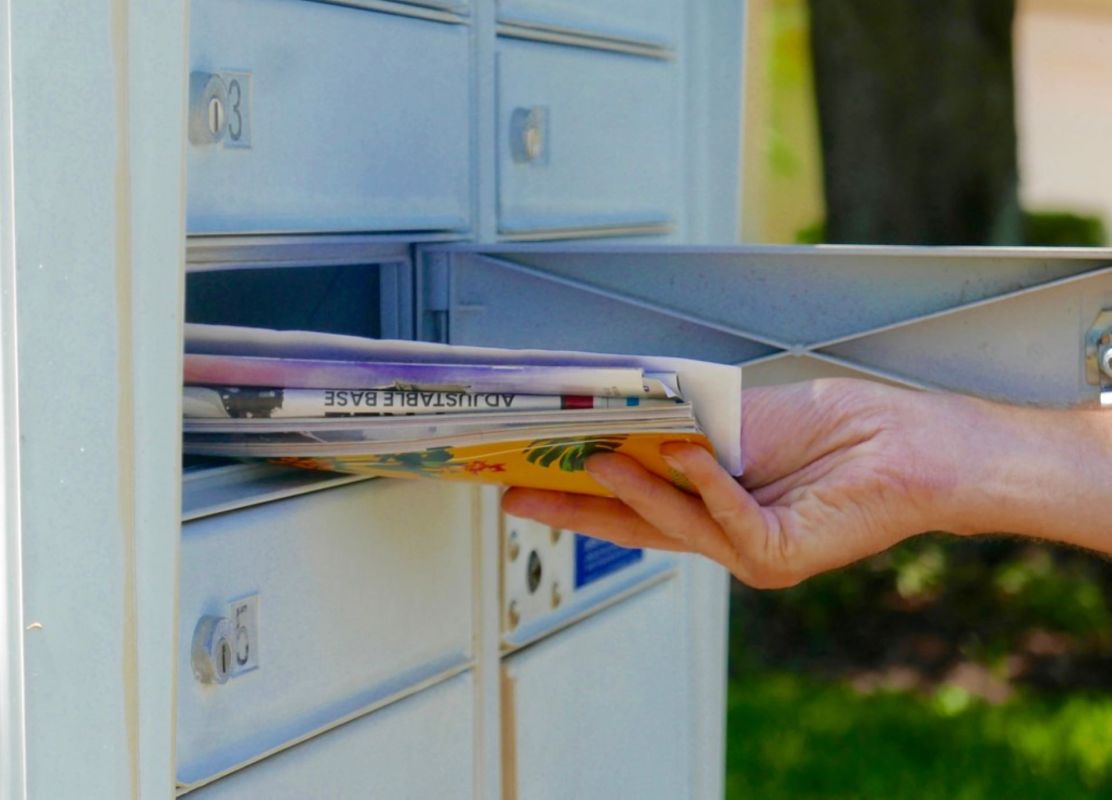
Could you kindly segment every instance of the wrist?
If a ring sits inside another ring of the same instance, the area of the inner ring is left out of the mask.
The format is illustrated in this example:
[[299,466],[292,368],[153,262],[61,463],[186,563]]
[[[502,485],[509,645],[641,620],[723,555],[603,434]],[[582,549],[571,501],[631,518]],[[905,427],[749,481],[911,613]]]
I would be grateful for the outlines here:
[[1058,540],[1105,551],[1112,550],[1112,484],[1112,413],[1099,410],[1053,410],[1008,406],[964,396],[921,394],[916,401],[923,419],[918,440],[926,461],[936,473],[931,526],[959,534],[1012,533]]

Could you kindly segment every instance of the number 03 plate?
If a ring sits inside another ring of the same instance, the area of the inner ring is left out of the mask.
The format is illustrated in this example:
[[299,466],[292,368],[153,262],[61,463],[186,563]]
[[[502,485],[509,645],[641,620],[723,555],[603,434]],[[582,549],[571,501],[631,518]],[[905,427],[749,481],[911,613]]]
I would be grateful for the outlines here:
[[252,129],[251,125],[252,83],[252,74],[248,72],[224,71],[219,74],[225,84],[227,94],[226,127],[223,143],[225,148],[250,148]]

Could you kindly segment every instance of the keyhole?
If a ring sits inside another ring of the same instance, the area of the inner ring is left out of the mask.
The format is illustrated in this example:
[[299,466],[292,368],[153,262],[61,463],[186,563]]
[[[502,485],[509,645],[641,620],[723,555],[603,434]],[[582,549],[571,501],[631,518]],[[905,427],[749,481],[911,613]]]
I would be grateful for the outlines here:
[[528,126],[524,132],[524,151],[529,161],[535,160],[541,154],[542,138],[542,133],[538,125],[534,123]]
[[536,550],[532,550],[528,558],[527,571],[527,587],[530,594],[534,593],[540,585],[542,577],[542,566],[540,558]]
[[227,674],[231,669],[232,649],[228,641],[225,639],[221,641],[219,648],[220,652],[220,670],[221,674]]
[[223,103],[218,97],[211,97],[208,106],[208,122],[210,131],[213,136],[219,136],[223,131],[225,124],[225,115]]

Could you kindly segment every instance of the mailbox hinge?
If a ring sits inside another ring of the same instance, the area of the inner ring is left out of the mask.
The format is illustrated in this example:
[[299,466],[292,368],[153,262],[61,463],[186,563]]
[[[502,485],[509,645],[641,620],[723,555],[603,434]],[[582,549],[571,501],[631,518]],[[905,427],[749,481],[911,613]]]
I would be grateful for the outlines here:
[[438,252],[427,252],[422,254],[419,276],[420,284],[420,300],[418,337],[423,340],[441,343],[449,343],[450,276],[449,254]]
[[1089,384],[1099,386],[1101,390],[1101,406],[1112,406],[1112,309],[1105,309],[1100,312],[1086,334],[1085,343],[1085,363],[1086,379]]

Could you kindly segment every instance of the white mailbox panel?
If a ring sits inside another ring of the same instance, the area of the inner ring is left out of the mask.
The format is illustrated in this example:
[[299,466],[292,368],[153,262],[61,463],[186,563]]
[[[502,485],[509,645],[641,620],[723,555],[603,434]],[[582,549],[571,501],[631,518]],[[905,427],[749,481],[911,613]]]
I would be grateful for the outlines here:
[[686,798],[690,791],[688,699],[683,611],[678,582],[671,579],[507,658],[504,667],[504,763],[518,800],[611,800],[615,798]]
[[498,97],[499,233],[512,236],[541,232],[564,232],[605,228],[665,228],[676,221],[683,192],[679,192],[677,138],[678,113],[676,64],[668,61],[579,48],[502,38],[498,51]]
[[501,597],[503,644],[506,648],[519,647],[575,622],[598,608],[634,592],[651,582],[661,580],[678,566],[674,554],[655,550],[624,548],[568,530],[554,529],[536,521],[503,515],[501,529]]
[[[179,783],[188,785],[235,767],[468,662],[472,651],[472,487],[406,480],[380,480],[361,483],[202,519],[183,526],[180,576],[177,757]],[[224,618],[225,647],[212,635],[207,683],[195,676],[194,633],[203,618]]]
[[256,798],[270,800],[336,800],[449,798],[463,800],[473,797],[474,718],[473,677],[467,673],[361,718],[187,795],[198,800],[231,800],[235,798]]
[[498,0],[498,17],[500,21],[526,27],[579,33],[658,46],[670,46],[675,44],[681,30],[683,4],[670,0]]
[[[469,41],[468,27],[301,0],[192,0],[190,21],[191,127],[188,161],[188,229],[190,233],[464,230],[470,222]],[[219,95],[216,105],[197,83],[205,76],[215,76],[211,91]],[[219,132],[206,134],[206,124]]]

